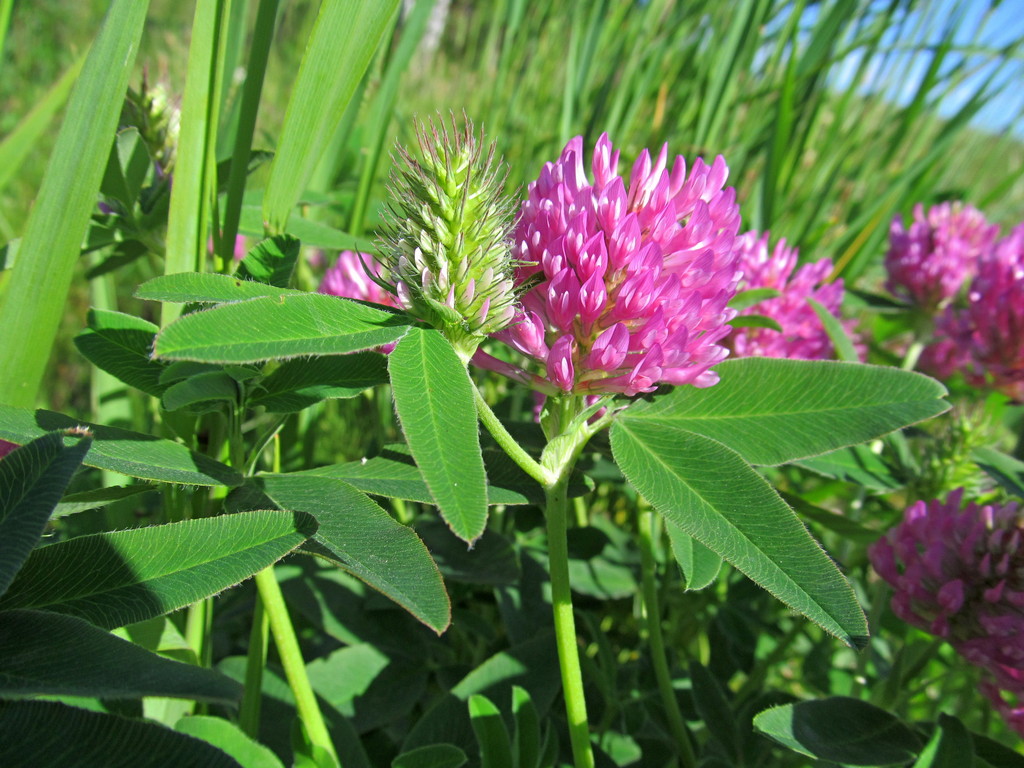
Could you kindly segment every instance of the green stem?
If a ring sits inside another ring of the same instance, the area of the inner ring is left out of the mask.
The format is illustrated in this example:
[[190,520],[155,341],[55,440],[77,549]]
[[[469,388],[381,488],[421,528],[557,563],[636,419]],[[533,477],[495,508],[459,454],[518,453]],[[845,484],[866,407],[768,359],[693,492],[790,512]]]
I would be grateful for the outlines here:
[[267,656],[269,623],[260,598],[257,593],[253,613],[253,621],[250,636],[243,697],[239,714],[239,725],[245,733],[254,739],[258,739],[262,692],[262,678]]
[[696,760],[689,734],[675,696],[661,628],[661,618],[652,532],[654,519],[651,509],[645,508],[640,513],[638,519],[638,541],[641,555],[642,599],[651,658],[666,717],[676,745],[681,768],[694,768]]
[[297,711],[312,744],[325,750],[337,760],[337,754],[333,744],[308,677],[296,635],[286,607],[280,586],[271,566],[256,574],[255,579],[273,637],[287,680],[295,698]]
[[508,456],[532,478],[546,488],[552,485],[556,480],[552,472],[533,459],[515,440],[493,412],[477,388],[473,388],[479,418],[495,440]]
[[568,564],[567,525],[568,500],[567,495],[567,473],[556,482],[546,488],[549,562],[556,641],[575,768],[592,768],[595,764],[590,742],[588,723],[571,595]]

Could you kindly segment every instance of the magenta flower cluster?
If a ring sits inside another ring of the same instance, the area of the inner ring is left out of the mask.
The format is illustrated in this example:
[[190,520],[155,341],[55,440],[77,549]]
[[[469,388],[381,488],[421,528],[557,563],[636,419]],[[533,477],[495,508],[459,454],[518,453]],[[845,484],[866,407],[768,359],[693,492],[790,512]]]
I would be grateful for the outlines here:
[[922,367],[944,377],[960,371],[971,385],[993,387],[1017,401],[1024,401],[1024,223],[978,259],[964,306],[949,305],[936,321],[935,341],[926,349],[922,359]]
[[914,207],[913,220],[907,228],[900,217],[894,218],[890,230],[890,246],[885,258],[885,266],[888,273],[887,290],[927,312],[933,312],[946,304],[957,295],[963,284],[974,275],[978,259],[990,250],[998,235],[998,226],[990,224],[982,213],[974,207],[957,202],[946,202],[925,210],[921,203]]
[[740,221],[733,188],[723,188],[729,169],[720,156],[709,166],[698,158],[689,171],[682,156],[667,168],[667,145],[654,160],[645,149],[634,163],[628,183],[617,172],[619,153],[605,134],[597,142],[587,178],[581,137],[572,138],[557,161],[546,163],[522,206],[515,231],[513,256],[519,261],[515,282],[524,291],[514,323],[496,336],[539,365],[544,372],[541,376],[479,352],[473,361],[551,394],[561,392],[588,395],[619,392],[628,395],[653,391],[659,383],[711,386],[719,379],[710,368],[729,354],[721,342],[730,329],[727,323],[736,313],[727,306],[736,289],[740,271],[733,248]]
[[901,619],[949,642],[966,660],[988,672],[983,690],[1016,730],[1024,735],[1024,594],[1024,513],[1017,503],[981,506],[971,503],[961,509],[963,488],[952,493],[946,501],[917,502],[906,511],[904,520],[869,549],[872,566],[893,588],[892,609]]
[[[816,301],[838,318],[844,292],[842,279],[826,282],[834,266],[828,258],[805,264],[797,269],[798,250],[788,246],[785,239],[779,240],[773,248],[769,249],[769,233],[747,232],[737,238],[736,249],[743,276],[739,286],[740,290],[769,289],[779,292],[777,296],[764,299],[740,311],[740,315],[761,315],[776,321],[781,329],[757,327],[738,327],[729,336],[726,343],[737,357],[757,356],[813,360],[829,358],[833,353],[833,345],[809,299]],[[852,322],[846,322],[847,330],[852,333]]]
[[342,251],[335,262],[324,275],[318,289],[320,293],[372,302],[397,308],[399,304],[395,295],[385,290],[368,275],[367,270],[379,280],[382,276],[382,268],[379,262],[370,254],[348,251]]

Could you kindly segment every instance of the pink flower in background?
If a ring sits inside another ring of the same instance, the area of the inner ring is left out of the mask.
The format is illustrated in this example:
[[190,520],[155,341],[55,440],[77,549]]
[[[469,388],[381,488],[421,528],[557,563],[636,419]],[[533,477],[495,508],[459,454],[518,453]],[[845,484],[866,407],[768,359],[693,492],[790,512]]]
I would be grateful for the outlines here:
[[556,162],[546,164],[522,206],[514,238],[514,256],[521,262],[514,278],[521,289],[528,286],[513,324],[495,336],[542,366],[547,376],[537,376],[480,352],[473,361],[551,394],[565,392],[584,394],[651,392],[661,383],[711,386],[719,379],[709,368],[726,357],[729,351],[719,343],[730,329],[727,323],[736,313],[727,307],[740,276],[732,245],[740,222],[733,188],[722,189],[729,170],[720,156],[709,166],[697,159],[688,176],[685,159],[678,156],[668,171],[666,145],[654,161],[645,149],[633,166],[628,183],[616,172],[619,156],[605,134],[597,143],[591,165],[593,182],[586,177],[581,137],[572,139]]
[[970,286],[966,308],[948,308],[938,321],[936,331],[938,341],[927,349],[923,359],[923,366],[945,377],[959,370],[973,386],[992,386],[1017,401],[1024,401],[1024,224],[1020,224],[978,262],[977,274]]
[[[1024,734],[1024,594],[1024,511],[1015,503],[980,506],[972,503],[961,509],[963,488],[952,493],[946,501],[917,502],[907,510],[903,521],[870,548],[869,555],[874,569],[895,589],[891,604],[895,614],[905,621],[950,642],[963,657],[989,674],[983,690],[1017,730]],[[1001,691],[1017,697],[1019,706],[1006,702]]]
[[16,444],[0,439],[0,461],[1,459],[19,447]]
[[367,267],[377,279],[382,277],[382,267],[374,257],[368,254],[342,250],[334,264],[326,271],[317,292],[331,295],[362,300],[397,308],[399,305],[396,297],[382,288],[367,275]]
[[782,330],[752,327],[734,329],[726,342],[737,357],[757,356],[814,360],[829,358],[833,352],[832,342],[808,299],[812,299],[823,305],[829,312],[838,317],[843,297],[843,280],[825,282],[832,270],[831,260],[824,259],[797,267],[798,250],[787,246],[785,239],[779,240],[769,252],[769,233],[747,232],[737,238],[736,247],[743,275],[739,290],[772,289],[779,292],[779,296],[765,299],[741,311],[739,315],[763,315],[776,321]]
[[885,266],[888,272],[887,289],[895,295],[908,300],[926,312],[934,312],[957,294],[964,282],[974,274],[977,260],[991,248],[998,235],[998,226],[989,224],[982,213],[970,205],[946,202],[929,208],[926,214],[921,204],[915,205],[913,221],[907,229],[899,217],[893,220],[890,230],[890,246],[885,258]]

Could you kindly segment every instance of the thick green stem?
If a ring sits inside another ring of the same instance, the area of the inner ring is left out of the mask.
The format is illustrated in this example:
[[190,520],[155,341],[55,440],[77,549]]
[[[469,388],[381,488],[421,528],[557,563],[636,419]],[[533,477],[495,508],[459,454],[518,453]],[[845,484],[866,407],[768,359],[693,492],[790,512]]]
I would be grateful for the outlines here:
[[549,564],[557,648],[575,768],[592,768],[595,764],[590,742],[588,722],[579,657],[569,578],[567,536],[567,520],[568,506],[566,477],[562,477],[551,486],[546,487]]
[[651,658],[666,717],[677,746],[680,768],[694,768],[696,761],[689,735],[675,696],[663,640],[652,532],[654,520],[652,511],[647,507],[638,514],[638,541],[641,555],[642,599]]
[[267,656],[269,623],[260,598],[257,593],[254,607],[247,660],[244,689],[239,715],[239,725],[244,732],[254,739],[258,739],[262,694],[262,678]]
[[555,477],[550,471],[532,458],[516,441],[508,432],[486,402],[478,389],[473,387],[479,417],[481,421],[507,455],[531,477],[543,486],[547,487],[555,482]]
[[322,748],[337,760],[337,755],[308,677],[296,635],[286,607],[281,589],[272,566],[256,574],[255,579],[287,680],[295,698],[297,711],[312,744]]

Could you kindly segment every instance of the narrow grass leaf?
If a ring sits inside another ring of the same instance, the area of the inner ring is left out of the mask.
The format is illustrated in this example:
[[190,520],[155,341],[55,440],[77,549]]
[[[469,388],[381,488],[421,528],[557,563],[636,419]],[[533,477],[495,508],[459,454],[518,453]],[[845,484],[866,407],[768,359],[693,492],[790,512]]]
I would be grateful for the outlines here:
[[45,694],[119,699],[160,696],[237,705],[243,689],[238,683],[215,671],[164,658],[78,618],[45,611],[9,610],[0,613],[0,695],[7,697],[24,697]]
[[990,447],[976,448],[971,454],[971,457],[979,467],[1009,493],[1024,500],[1024,462],[1014,457]]
[[184,316],[163,330],[156,339],[155,356],[171,359],[221,363],[242,363],[316,355],[344,354],[373,348],[396,341],[407,332],[411,319],[402,314],[383,311],[360,303],[323,294],[288,294],[225,305]]
[[[176,442],[126,430],[83,422],[55,412],[44,410],[32,411],[0,405],[0,438],[23,444],[51,431],[86,427],[95,440],[82,462],[87,465],[141,479],[202,486],[237,485],[241,483],[242,477],[232,469],[206,456],[193,452]],[[75,439],[66,436],[65,445]]]
[[92,439],[79,437],[72,438],[72,445],[65,446],[61,434],[51,433],[31,441],[7,455],[0,463],[0,596],[5,592],[17,572],[38,542],[53,510],[89,448]]
[[849,765],[868,766],[903,765],[913,758],[921,746],[920,741],[908,727],[892,714],[861,700],[844,697],[831,697],[825,699],[788,704],[763,711],[754,717],[753,724],[757,731],[801,754],[816,758]]
[[65,307],[71,279],[97,197],[149,5],[146,0],[113,0],[73,90],[63,124],[39,192],[27,222],[16,267],[10,273],[0,311],[0,323],[6,338],[17,342],[0,345],[0,403],[29,407],[33,405]]
[[175,765],[208,768],[243,768],[240,764],[221,750],[205,742],[176,732],[160,724],[91,711],[47,701],[0,701],[0,731],[6,735],[0,742],[0,764],[9,766],[24,765],[24,757],[31,754],[33,766],[110,766],[113,754],[121,764],[139,768],[166,768],[168,755],[173,755]]
[[821,322],[836,352],[836,357],[841,361],[859,363],[860,358],[849,335],[839,319],[820,303],[812,298],[808,298],[809,303]]
[[231,276],[222,274],[186,272],[160,276],[150,279],[138,287],[135,292],[136,297],[145,300],[175,303],[231,303],[257,298],[302,293],[245,278],[239,275]]
[[412,453],[435,502],[449,526],[463,540],[471,542],[480,536],[486,524],[488,503],[485,472],[480,446],[472,382],[465,367],[452,347],[437,331],[416,328],[404,337],[389,357],[389,369],[397,412]]
[[887,368],[830,361],[809,361],[763,358],[745,358],[726,361],[715,368],[722,378],[717,385],[704,389],[682,386],[663,396],[628,410],[621,418],[625,421],[653,420],[710,437],[739,452],[750,464],[773,465],[817,455],[868,440],[944,412],[950,406],[942,398],[947,392],[939,382],[916,373]]
[[88,312],[87,328],[75,337],[74,342],[78,351],[97,367],[124,383],[150,395],[159,397],[166,387],[160,383],[160,376],[166,366],[150,358],[158,327],[138,317],[118,312],[94,308]]
[[38,609],[73,615],[108,629],[163,615],[227,589],[277,561],[316,532],[316,522],[304,513],[263,510],[78,537],[35,550],[0,601],[0,609]]
[[175,724],[174,729],[179,732],[208,743],[221,750],[234,759],[245,768],[284,768],[282,763],[272,750],[249,737],[235,724],[222,718],[203,715],[193,715],[182,718]]
[[862,646],[867,640],[867,625],[851,588],[838,569],[769,484],[735,452],[713,440],[664,423],[625,419],[615,424],[611,434],[613,455],[629,482],[670,521],[733,565],[769,592],[851,646]]
[[451,621],[451,605],[438,568],[424,544],[413,530],[397,522],[378,505],[346,482],[332,478],[303,475],[264,475],[250,481],[280,508],[305,512],[315,517],[319,525],[316,535],[304,546],[306,550],[329,559],[403,607],[436,632],[442,633]]
[[281,135],[264,198],[263,217],[272,235],[283,233],[290,214],[303,192],[347,107],[377,48],[391,24],[400,0],[324,0],[320,9],[289,100]]

